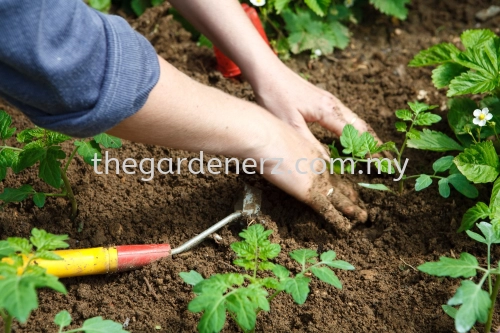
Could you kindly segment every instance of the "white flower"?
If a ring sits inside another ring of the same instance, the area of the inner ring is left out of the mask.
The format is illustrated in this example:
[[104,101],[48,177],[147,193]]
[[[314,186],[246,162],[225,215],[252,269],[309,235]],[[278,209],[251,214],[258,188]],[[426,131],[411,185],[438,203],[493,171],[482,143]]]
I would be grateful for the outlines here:
[[250,0],[250,1],[253,5],[257,7],[264,6],[266,4],[266,0]]
[[474,110],[473,114],[475,118],[473,119],[473,123],[481,127],[486,125],[486,122],[492,119],[493,115],[490,113],[489,112],[488,108],[484,108],[481,110],[478,109]]
[[320,49],[315,49],[314,52],[315,55],[319,57],[320,55],[321,57],[322,53]]

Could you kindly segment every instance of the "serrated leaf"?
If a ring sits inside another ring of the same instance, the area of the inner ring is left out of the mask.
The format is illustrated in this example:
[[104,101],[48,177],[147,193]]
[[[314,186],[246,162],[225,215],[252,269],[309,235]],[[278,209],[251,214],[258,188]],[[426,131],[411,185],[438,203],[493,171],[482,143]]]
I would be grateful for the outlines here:
[[297,304],[302,304],[305,302],[310,291],[309,286],[310,279],[306,277],[299,275],[292,279],[288,279],[285,284],[285,291],[293,296],[292,297]]
[[481,231],[483,234],[486,241],[486,244],[490,245],[492,244],[496,244],[500,243],[500,238],[496,236],[496,235],[491,224],[483,221],[483,222],[478,223],[477,226]]
[[8,241],[4,240],[0,240],[0,263],[2,258],[9,256],[15,253],[16,252],[14,248],[11,247]]
[[280,14],[280,12],[284,10],[288,5],[290,1],[291,0],[275,0],[274,3],[274,7],[276,11],[276,14]]
[[308,249],[299,249],[293,251],[289,253],[290,257],[299,263],[299,264],[304,265],[306,264],[307,260],[317,257],[318,255],[316,251]]
[[181,278],[182,278],[184,282],[193,286],[204,280],[203,276],[197,272],[193,270],[189,271],[191,272],[180,272],[179,274]]
[[423,112],[419,113],[414,122],[415,125],[424,126],[429,126],[440,121],[442,118],[438,115],[428,112]]
[[14,172],[17,173],[27,168],[33,166],[37,162],[44,159],[46,154],[46,149],[39,147],[34,147],[32,148],[23,150],[19,155],[19,158],[16,164],[13,168]]
[[342,146],[344,147],[343,152],[345,154],[353,154],[357,156],[364,156],[367,151],[362,149],[362,142],[358,134],[359,132],[351,124],[347,124],[343,129],[340,139]]
[[35,254],[35,259],[52,260],[60,260],[63,258],[54,252],[50,251],[37,251],[36,256]]
[[78,147],[77,151],[79,155],[83,158],[86,163],[92,166],[95,164],[92,160],[96,154],[97,159],[101,159],[102,155],[100,147],[98,143],[93,140],[89,141],[75,141],[74,144]]
[[456,314],[455,327],[458,332],[464,333],[470,330],[477,320],[482,323],[485,323],[488,315],[488,311],[491,306],[491,301],[488,292],[481,289],[481,286],[477,285],[473,282],[468,280],[463,280],[454,297],[448,301],[448,305],[452,306],[462,304]]
[[478,190],[468,181],[466,177],[459,173],[455,174],[451,174],[451,175],[447,177],[448,182],[452,184],[456,190],[465,196],[472,199],[477,197],[478,195]]
[[7,167],[11,167],[15,166],[18,162],[19,156],[19,151],[16,151],[12,149],[6,148],[5,148],[0,151],[0,155],[3,160],[4,165]]
[[388,187],[383,184],[378,184],[362,183],[358,183],[359,187],[360,186],[374,190],[385,191],[391,191]]
[[26,144],[44,137],[46,133],[46,130],[41,128],[36,127],[36,128],[25,129],[17,134],[17,141],[21,143],[26,143]]
[[336,255],[335,251],[330,250],[325,252],[320,255],[320,260],[323,262],[330,262],[336,259]]
[[235,319],[239,326],[246,330],[251,330],[255,327],[256,315],[255,309],[257,308],[250,299],[248,293],[246,292],[246,288],[241,288],[236,290],[230,294],[226,298],[226,306],[228,310],[235,314]]
[[470,181],[477,183],[482,183],[493,182],[498,176],[500,172],[500,161],[493,145],[491,141],[484,141],[468,147],[454,159],[454,162],[462,174]]
[[309,8],[316,14],[321,17],[325,16],[329,7],[331,3],[331,0],[304,0],[304,1]]
[[405,20],[407,16],[408,10],[405,5],[410,3],[410,0],[370,0],[370,4],[371,4],[381,12],[385,14],[399,18],[401,20]]
[[402,120],[409,121],[410,121],[413,119],[413,115],[411,111],[406,109],[400,109],[402,110],[397,110],[395,113],[396,117]]
[[89,0],[89,5],[93,8],[99,11],[107,14],[111,6],[111,0]]
[[12,123],[12,119],[4,110],[0,110],[0,138],[1,140],[5,140],[11,137],[15,131],[17,129],[15,128],[10,127]]
[[442,43],[433,46],[425,50],[420,51],[414,58],[410,61],[409,66],[414,67],[436,65],[447,62],[452,60],[452,56],[460,53],[460,50],[454,45],[450,43]]
[[446,151],[455,150],[461,151],[465,149],[462,146],[442,132],[434,131],[428,129],[424,129],[420,134],[420,138],[410,138],[407,143],[408,143],[408,147],[418,149],[435,151],[442,152]]
[[69,326],[72,320],[71,316],[67,310],[62,310],[64,311],[61,311],[55,316],[54,321],[55,324],[61,327]]
[[47,149],[45,158],[40,162],[39,171],[39,177],[45,181],[48,184],[56,188],[61,188],[61,180],[62,180],[60,163],[57,159],[60,157],[61,149],[59,146],[53,146]]
[[417,115],[424,111],[435,109],[438,106],[436,105],[429,105],[425,103],[417,102],[408,102],[408,106],[409,105],[411,110]]
[[101,133],[93,137],[94,140],[106,148],[120,148],[122,145],[121,139],[118,138],[105,133]]
[[442,305],[442,308],[445,313],[449,316],[454,319],[456,318],[456,314],[458,310],[455,308],[451,306],[447,305]]
[[55,250],[61,248],[66,248],[70,245],[65,241],[69,239],[68,235],[57,235],[49,233],[44,230],[33,228],[31,231],[31,235],[30,240],[33,245],[37,248],[37,251],[48,251]]
[[478,46],[487,41],[491,39],[496,38],[496,34],[492,31],[488,29],[471,29],[463,32],[460,37],[462,44],[467,48],[472,48]]
[[32,310],[36,309],[38,305],[37,295],[34,283],[37,277],[33,276],[21,275],[23,276],[6,276],[0,279],[0,290],[3,290],[0,294],[0,308],[4,309],[12,316],[22,323],[26,322]]
[[445,87],[449,85],[452,80],[456,77],[460,75],[468,70],[467,68],[459,64],[451,62],[447,62],[440,65],[432,71],[432,81],[436,88],[440,89]]
[[377,143],[378,145],[378,143],[372,135],[368,132],[365,132],[361,134],[360,139],[361,145],[360,150],[369,152],[374,153],[378,150]]
[[272,259],[279,255],[280,251],[281,253],[281,248],[279,244],[276,244],[272,243],[267,245],[260,248],[259,254],[259,258],[263,260],[267,260]]
[[421,174],[416,180],[415,186],[415,190],[418,191],[420,191],[428,187],[432,184],[432,179],[429,175],[423,174]]
[[43,193],[37,193],[33,195],[33,201],[37,207],[42,208],[45,204],[46,199],[46,195]]
[[397,131],[402,132],[406,132],[407,130],[407,124],[404,122],[396,122],[395,125]]
[[122,325],[111,320],[105,320],[101,317],[96,317],[85,320],[81,328],[85,333],[125,333],[128,331],[123,330]]
[[24,186],[23,184],[20,188],[14,189],[16,188],[5,188],[3,192],[1,193],[0,194],[0,201],[1,199],[4,203],[15,202],[19,202],[24,200],[30,195],[34,193],[33,189],[30,185],[26,184]]
[[438,181],[438,187],[440,195],[445,198],[448,198],[450,194],[450,188],[448,180],[449,179],[443,178]]
[[420,132],[414,128],[413,128],[408,132],[406,133],[408,134],[406,134],[409,139],[420,139],[420,133],[422,132]]
[[450,82],[449,87],[447,94],[448,97],[451,97],[459,95],[470,94],[484,93],[493,91],[498,83],[497,77],[487,76],[482,73],[472,71],[468,71],[461,74],[460,76],[456,77]]
[[316,277],[322,281],[327,283],[337,288],[338,289],[342,289],[342,283],[332,270],[327,267],[323,266],[321,267],[313,267],[312,266],[311,271]]
[[476,276],[476,270],[479,266],[478,265],[477,259],[473,256],[465,252],[460,254],[460,259],[449,258],[447,257],[440,257],[440,260],[437,262],[427,262],[417,267],[417,269],[425,273],[436,276],[447,276],[455,278],[460,277],[468,278]]
[[469,230],[474,224],[477,220],[486,218],[490,215],[491,211],[485,203],[481,202],[477,202],[476,205],[468,209],[463,216],[462,219],[460,229],[459,227],[458,232]]
[[432,166],[433,170],[437,173],[439,172],[443,172],[449,169],[453,164],[453,162],[454,156],[444,156],[435,161]]
[[137,16],[141,16],[146,10],[147,8],[151,6],[151,4],[150,0],[131,0],[130,3],[130,5],[132,9]]
[[491,212],[491,217],[500,217],[500,206],[500,177],[498,178],[497,178],[493,185],[492,192],[491,194],[489,208]]
[[285,267],[278,264],[275,264],[275,265],[272,270],[276,277],[281,280],[289,277],[290,273]]
[[199,312],[204,311],[204,312],[197,327],[200,332],[218,332],[222,330],[226,319],[226,309],[224,305],[224,298],[222,295],[214,294],[201,294],[193,299],[188,305],[189,312]]

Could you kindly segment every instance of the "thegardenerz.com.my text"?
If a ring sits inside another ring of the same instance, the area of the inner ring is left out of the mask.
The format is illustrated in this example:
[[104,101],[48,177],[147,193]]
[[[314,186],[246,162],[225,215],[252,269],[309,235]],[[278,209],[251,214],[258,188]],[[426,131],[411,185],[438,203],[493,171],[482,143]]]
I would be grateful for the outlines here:
[[[248,158],[241,161],[236,158],[212,158],[205,162],[203,150],[199,156],[191,159],[183,158],[162,158],[157,160],[154,158],[143,158],[139,162],[133,158],[126,158],[122,161],[108,155],[108,150],[101,159],[95,153],[92,160],[95,174],[109,174],[110,165],[114,165],[115,173],[118,174],[123,170],[123,173],[133,175],[139,172],[148,178],[142,177],[141,180],[146,181],[150,181],[154,178],[155,172],[163,175],[172,174],[181,174],[181,167],[183,162],[187,162],[188,171],[193,174],[211,174],[213,175],[234,173],[238,174],[242,173],[249,174],[263,173],[265,166],[272,166],[270,174],[291,174],[295,172],[301,174],[306,174],[310,173],[321,174],[326,172],[334,174],[334,165],[337,165],[340,174],[344,174],[344,170],[350,170],[351,175],[355,173],[355,163],[353,159],[349,158],[331,158],[329,161],[322,158],[317,158],[310,160],[305,158],[301,158],[295,161],[293,169],[286,170],[282,170],[283,158],[262,158],[258,160],[252,158]],[[403,176],[409,160],[405,159],[404,163],[399,163],[395,157],[393,160],[386,158],[367,158],[367,165],[366,174],[370,174],[375,171],[380,175],[383,164],[393,166],[396,172],[397,178],[393,178],[394,181],[399,181]],[[363,170],[358,170],[359,175],[363,173]]]

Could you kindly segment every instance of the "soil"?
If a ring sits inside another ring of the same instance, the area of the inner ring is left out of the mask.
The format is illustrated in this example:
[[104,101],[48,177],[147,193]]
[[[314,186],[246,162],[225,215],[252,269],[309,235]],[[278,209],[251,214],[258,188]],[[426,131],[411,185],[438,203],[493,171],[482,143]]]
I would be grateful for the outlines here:
[[[457,279],[438,279],[419,272],[414,268],[426,261],[437,260],[439,256],[455,256],[467,251],[485,260],[486,251],[464,235],[456,233],[463,213],[476,202],[465,198],[453,191],[449,199],[440,198],[435,184],[422,193],[412,191],[410,181],[403,196],[396,196],[360,188],[359,192],[368,209],[370,220],[343,237],[337,236],[326,222],[312,210],[256,176],[246,175],[191,175],[183,163],[181,175],[156,175],[151,182],[142,181],[138,175],[97,175],[77,157],[70,167],[70,178],[81,211],[76,224],[69,221],[69,204],[63,199],[48,200],[46,207],[40,210],[29,201],[8,205],[0,214],[0,238],[11,236],[28,236],[33,226],[53,233],[69,235],[71,248],[150,243],[167,243],[178,246],[232,212],[234,200],[241,192],[243,182],[249,182],[263,190],[262,215],[255,220],[274,230],[272,238],[284,249],[276,261],[292,270],[297,269],[286,255],[289,251],[300,248],[336,251],[339,258],[353,264],[357,270],[337,272],[345,287],[341,291],[318,281],[312,281],[310,294],[304,306],[297,306],[287,294],[274,298],[271,312],[259,314],[257,332],[454,332],[453,322],[440,308],[452,295],[460,283]],[[394,128],[394,111],[406,107],[406,102],[415,100],[421,89],[427,92],[424,101],[442,106],[437,112],[446,115],[445,93],[434,89],[430,82],[431,69],[408,68],[407,63],[419,50],[439,42],[459,43],[457,37],[466,28],[489,27],[499,32],[500,15],[482,24],[474,19],[475,12],[491,5],[489,0],[412,0],[407,21],[399,22],[370,10],[361,24],[350,27],[353,33],[352,42],[347,49],[314,61],[301,55],[286,63],[313,83],[333,93],[371,124],[383,140],[403,141]],[[218,272],[229,272],[238,270],[232,263],[234,255],[228,244],[236,240],[245,223],[236,223],[219,231],[222,241],[208,239],[189,252],[159,261],[143,269],[119,274],[63,279],[69,293],[65,296],[45,289],[40,292],[40,305],[26,325],[15,324],[15,332],[55,332],[52,319],[57,312],[67,308],[79,325],[88,317],[101,316],[121,322],[129,321],[128,329],[133,332],[193,332],[201,315],[188,312],[187,306],[194,294],[179,276],[179,272],[196,270],[206,277]],[[249,83],[225,79],[215,69],[215,61],[212,50],[196,46],[188,34],[166,12],[166,5],[151,10],[131,24],[152,42],[160,55],[194,79],[244,99],[254,100]],[[200,154],[159,147],[125,142],[124,148],[109,153],[121,160],[128,158],[194,158]],[[430,164],[440,155],[425,152],[406,150],[410,161],[406,174],[417,174],[430,170]],[[29,183],[42,190],[48,188],[36,178],[36,171],[29,171],[16,176],[12,174],[0,185],[0,189]],[[14,116],[14,125],[22,129],[32,125],[19,111],[2,103],[4,109]],[[352,181],[380,182],[394,186],[390,176],[349,176]],[[332,143],[336,136],[316,125],[310,125],[314,133],[324,143]],[[223,332],[237,332],[237,326],[229,319]],[[486,202],[488,189],[480,188],[481,200]],[[500,326],[500,318],[495,315],[493,328]],[[500,254],[498,250],[493,253],[493,261],[499,261]],[[77,223],[83,223],[83,230],[78,232]],[[446,131],[444,122],[436,128]]]

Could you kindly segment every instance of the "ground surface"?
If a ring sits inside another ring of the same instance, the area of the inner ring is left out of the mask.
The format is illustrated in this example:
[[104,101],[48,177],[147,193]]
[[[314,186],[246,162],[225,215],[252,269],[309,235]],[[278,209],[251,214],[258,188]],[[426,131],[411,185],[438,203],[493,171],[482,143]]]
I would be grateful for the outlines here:
[[[298,248],[335,250],[339,258],[354,264],[356,271],[338,273],[345,286],[341,291],[320,282],[312,282],[310,297],[303,306],[297,306],[287,294],[277,297],[270,313],[260,314],[257,332],[453,332],[453,322],[440,309],[458,286],[458,280],[435,279],[412,268],[442,255],[455,256],[466,250],[484,259],[485,251],[464,235],[456,233],[462,215],[474,202],[453,192],[448,200],[439,197],[436,186],[416,194],[408,183],[406,194],[398,197],[359,189],[369,209],[371,222],[354,230],[345,238],[338,238],[324,220],[307,207],[255,176],[221,175],[189,175],[183,164],[183,174],[170,176],[156,175],[152,182],[144,182],[134,175],[97,175],[78,158],[70,167],[70,177],[80,208],[79,222],[85,222],[82,233],[68,219],[68,204],[64,199],[50,200],[44,209],[38,209],[30,202],[9,205],[0,215],[0,238],[11,236],[27,236],[33,227],[69,234],[73,248],[122,244],[167,242],[177,246],[232,212],[234,200],[245,180],[263,189],[264,196],[261,221],[274,230],[273,239],[281,244],[283,251],[277,261],[293,270],[293,265],[285,253]],[[406,64],[420,49],[442,41],[455,42],[462,29],[478,27],[473,13],[488,6],[490,1],[413,0],[408,21],[398,24],[375,12],[361,25],[351,27],[354,34],[351,45],[344,51],[311,63],[306,57],[294,59],[287,64],[312,82],[332,92],[373,125],[383,140],[394,140],[401,143],[401,136],[395,131],[393,111],[405,107],[405,103],[416,99],[419,89],[428,91],[427,102],[442,105],[445,100],[443,92],[437,92],[430,86],[430,69],[407,69]],[[68,309],[78,323],[89,317],[98,315],[121,322],[130,319],[129,329],[134,332],[193,332],[200,316],[187,311],[187,305],[194,295],[179,277],[179,272],[195,269],[206,277],[217,272],[230,272],[237,269],[231,263],[234,256],[228,244],[238,239],[242,224],[235,224],[218,233],[224,238],[219,245],[209,238],[191,252],[161,261],[141,270],[114,275],[65,279],[68,296],[41,291],[40,307],[32,316],[27,326],[16,326],[17,332],[54,332],[51,318],[61,309]],[[249,84],[224,79],[214,69],[215,62],[211,50],[197,47],[162,8],[157,8],[132,24],[153,43],[161,56],[195,79],[246,99],[254,99]],[[196,154],[127,142],[123,149],[110,153],[122,160],[128,158],[196,157]],[[430,164],[438,155],[408,150],[410,160],[407,175],[430,170]],[[11,175],[0,187],[31,183],[43,190],[43,184],[37,182],[35,173],[25,172],[18,176]],[[14,116],[15,127],[24,128],[30,124],[18,111],[5,107]],[[313,125],[313,132],[326,144],[336,138],[331,134]],[[350,179],[392,184],[391,178],[368,178],[356,176]],[[495,27],[500,23],[499,16],[480,26]],[[230,321],[225,327],[225,332],[236,332],[236,326]],[[500,259],[499,251],[493,253],[494,261]],[[495,324],[500,326],[500,319],[495,317]],[[445,124],[436,127],[444,131]]]

